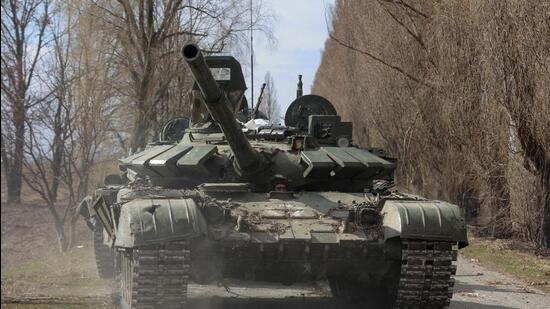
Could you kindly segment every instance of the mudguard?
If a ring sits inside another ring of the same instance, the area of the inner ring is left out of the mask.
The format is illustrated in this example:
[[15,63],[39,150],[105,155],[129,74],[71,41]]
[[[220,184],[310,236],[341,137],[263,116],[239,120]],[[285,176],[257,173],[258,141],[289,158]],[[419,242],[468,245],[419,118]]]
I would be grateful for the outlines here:
[[445,202],[433,200],[424,201],[414,200],[386,200],[382,209],[384,233],[384,239],[386,240],[397,237],[412,239],[418,239],[448,241],[458,242],[460,248],[464,247],[468,245],[464,216],[461,210],[458,206]]
[[88,227],[93,231],[92,214],[93,209],[92,204],[92,198],[91,196],[87,196],[78,204],[76,212],[79,214],[83,217]]
[[169,241],[194,238],[203,235],[207,234],[207,225],[203,216],[195,202],[191,199],[180,198],[182,199],[136,199],[123,204],[121,208],[119,220],[116,231],[115,246],[118,247],[130,248]]

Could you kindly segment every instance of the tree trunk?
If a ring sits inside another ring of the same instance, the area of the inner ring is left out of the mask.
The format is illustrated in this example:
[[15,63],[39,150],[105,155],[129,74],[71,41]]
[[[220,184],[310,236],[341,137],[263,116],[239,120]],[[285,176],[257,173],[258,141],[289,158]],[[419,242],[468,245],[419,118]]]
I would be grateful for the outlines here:
[[492,203],[493,207],[492,228],[491,236],[497,238],[507,238],[511,236],[510,223],[511,223],[510,216],[510,198],[504,170],[499,169],[490,175],[488,180],[488,184],[491,190],[493,200]]
[[146,144],[146,139],[149,128],[148,119],[147,115],[143,111],[139,111],[134,122],[134,133],[131,139],[131,151],[134,152],[139,149],[143,150]]
[[147,142],[147,137],[152,126],[152,120],[156,118],[156,110],[153,106],[152,101],[152,95],[154,88],[153,76],[154,70],[151,60],[144,69],[145,71],[141,79],[135,81],[136,88],[137,106],[136,117],[134,123],[134,130],[131,141],[131,149],[133,153],[139,149],[144,149]]
[[7,177],[7,203],[10,204],[19,204],[21,201],[20,197],[21,195],[21,185],[22,187],[21,175],[14,169],[10,169],[10,173]]
[[544,234],[543,239],[543,246],[547,248],[550,248],[550,194],[547,194],[546,200],[545,215],[544,214],[543,231]]
[[543,235],[542,238],[542,246],[547,247],[545,248],[550,248],[550,160],[548,160],[547,165],[542,177],[543,184],[543,188],[546,190],[544,198],[544,210],[542,226],[541,227]]
[[54,204],[50,202],[48,204],[48,208],[51,214],[54,221],[54,226],[58,243],[59,249],[63,253],[67,251],[69,242],[66,236],[64,225],[64,220],[59,214]]
[[60,251],[64,254],[69,248],[69,242],[70,242],[66,235],[64,225],[62,221],[55,218],[55,227],[57,239]]
[[25,131],[26,109],[23,101],[21,104],[17,104],[17,108],[14,112],[14,117],[13,122],[15,129],[15,136],[14,147],[11,159],[3,163],[8,165],[6,169],[8,171],[7,175],[7,186],[8,192],[7,203],[21,203],[22,173],[25,138]]
[[60,252],[64,253],[68,251],[68,241],[63,227],[57,227],[56,225],[56,234],[58,242],[58,247],[59,245]]

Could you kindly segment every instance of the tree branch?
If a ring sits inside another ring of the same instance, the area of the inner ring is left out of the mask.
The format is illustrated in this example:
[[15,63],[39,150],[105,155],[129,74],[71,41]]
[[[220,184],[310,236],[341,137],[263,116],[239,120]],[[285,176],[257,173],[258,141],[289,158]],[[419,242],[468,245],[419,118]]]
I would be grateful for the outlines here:
[[391,64],[387,62],[381,58],[367,51],[359,49],[351,45],[345,43],[339,39],[335,37],[332,33],[329,32],[329,37],[340,45],[354,51],[364,55],[374,60],[395,71],[417,83],[429,88],[433,90],[436,90],[434,86],[427,82],[412,75],[401,68],[395,65]]

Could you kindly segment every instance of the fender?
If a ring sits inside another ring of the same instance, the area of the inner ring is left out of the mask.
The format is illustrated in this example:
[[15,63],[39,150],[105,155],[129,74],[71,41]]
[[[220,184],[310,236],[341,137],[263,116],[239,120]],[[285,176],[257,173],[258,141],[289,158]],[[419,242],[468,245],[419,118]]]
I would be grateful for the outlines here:
[[468,245],[465,221],[464,216],[460,208],[455,205],[441,201],[433,200],[424,201],[414,200],[386,200],[382,209],[384,234],[384,241],[397,237],[412,239],[436,240],[458,242],[460,248],[464,247]]
[[192,199],[184,198],[178,199],[136,199],[123,204],[120,210],[119,220],[115,234],[115,247],[131,248],[145,245],[149,245],[169,241],[188,239],[206,235],[207,231],[207,225],[205,220],[197,205]]
[[[113,224],[109,222],[102,221],[105,219],[99,217],[95,207],[99,207],[98,204],[104,204],[104,210],[108,212],[109,207],[106,205],[111,205],[117,202],[117,195],[120,189],[120,186],[107,185],[109,186],[97,188],[95,192],[94,196],[87,196],[81,201],[77,207],[77,212],[83,217],[86,222],[87,226],[93,231],[96,224],[101,224],[106,227],[107,222],[109,226]],[[113,175],[106,176],[106,183],[109,177]]]
[[93,210],[92,203],[92,197],[90,196],[86,196],[79,204],[76,209],[76,213],[80,214],[84,219],[89,229],[93,231],[94,225],[92,219]]

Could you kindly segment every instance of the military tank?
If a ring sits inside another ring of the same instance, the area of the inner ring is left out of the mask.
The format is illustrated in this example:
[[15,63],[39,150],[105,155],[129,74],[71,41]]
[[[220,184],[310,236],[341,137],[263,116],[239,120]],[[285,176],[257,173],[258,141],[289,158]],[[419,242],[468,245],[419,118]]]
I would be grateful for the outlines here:
[[244,92],[246,88],[240,64],[231,56],[203,56],[198,46],[187,43],[181,52],[196,80],[190,96],[194,109],[191,121],[180,118],[168,124],[160,141],[150,145],[145,149],[120,160],[122,175],[111,175],[80,210],[93,231],[98,274],[103,277],[116,277],[120,281],[122,305],[126,308],[185,308],[188,282],[208,283],[227,278],[276,282],[290,285],[296,282],[325,279],[329,281],[334,295],[360,295],[370,289],[382,288],[389,306],[397,308],[447,308],[452,296],[457,250],[467,245],[464,217],[458,206],[399,192],[392,188],[396,161],[378,149],[362,149],[352,143],[352,123],[342,121],[329,101],[317,95],[303,95],[300,81],[296,100],[291,103],[286,113],[284,125],[267,125],[249,131],[237,118],[247,113]]

